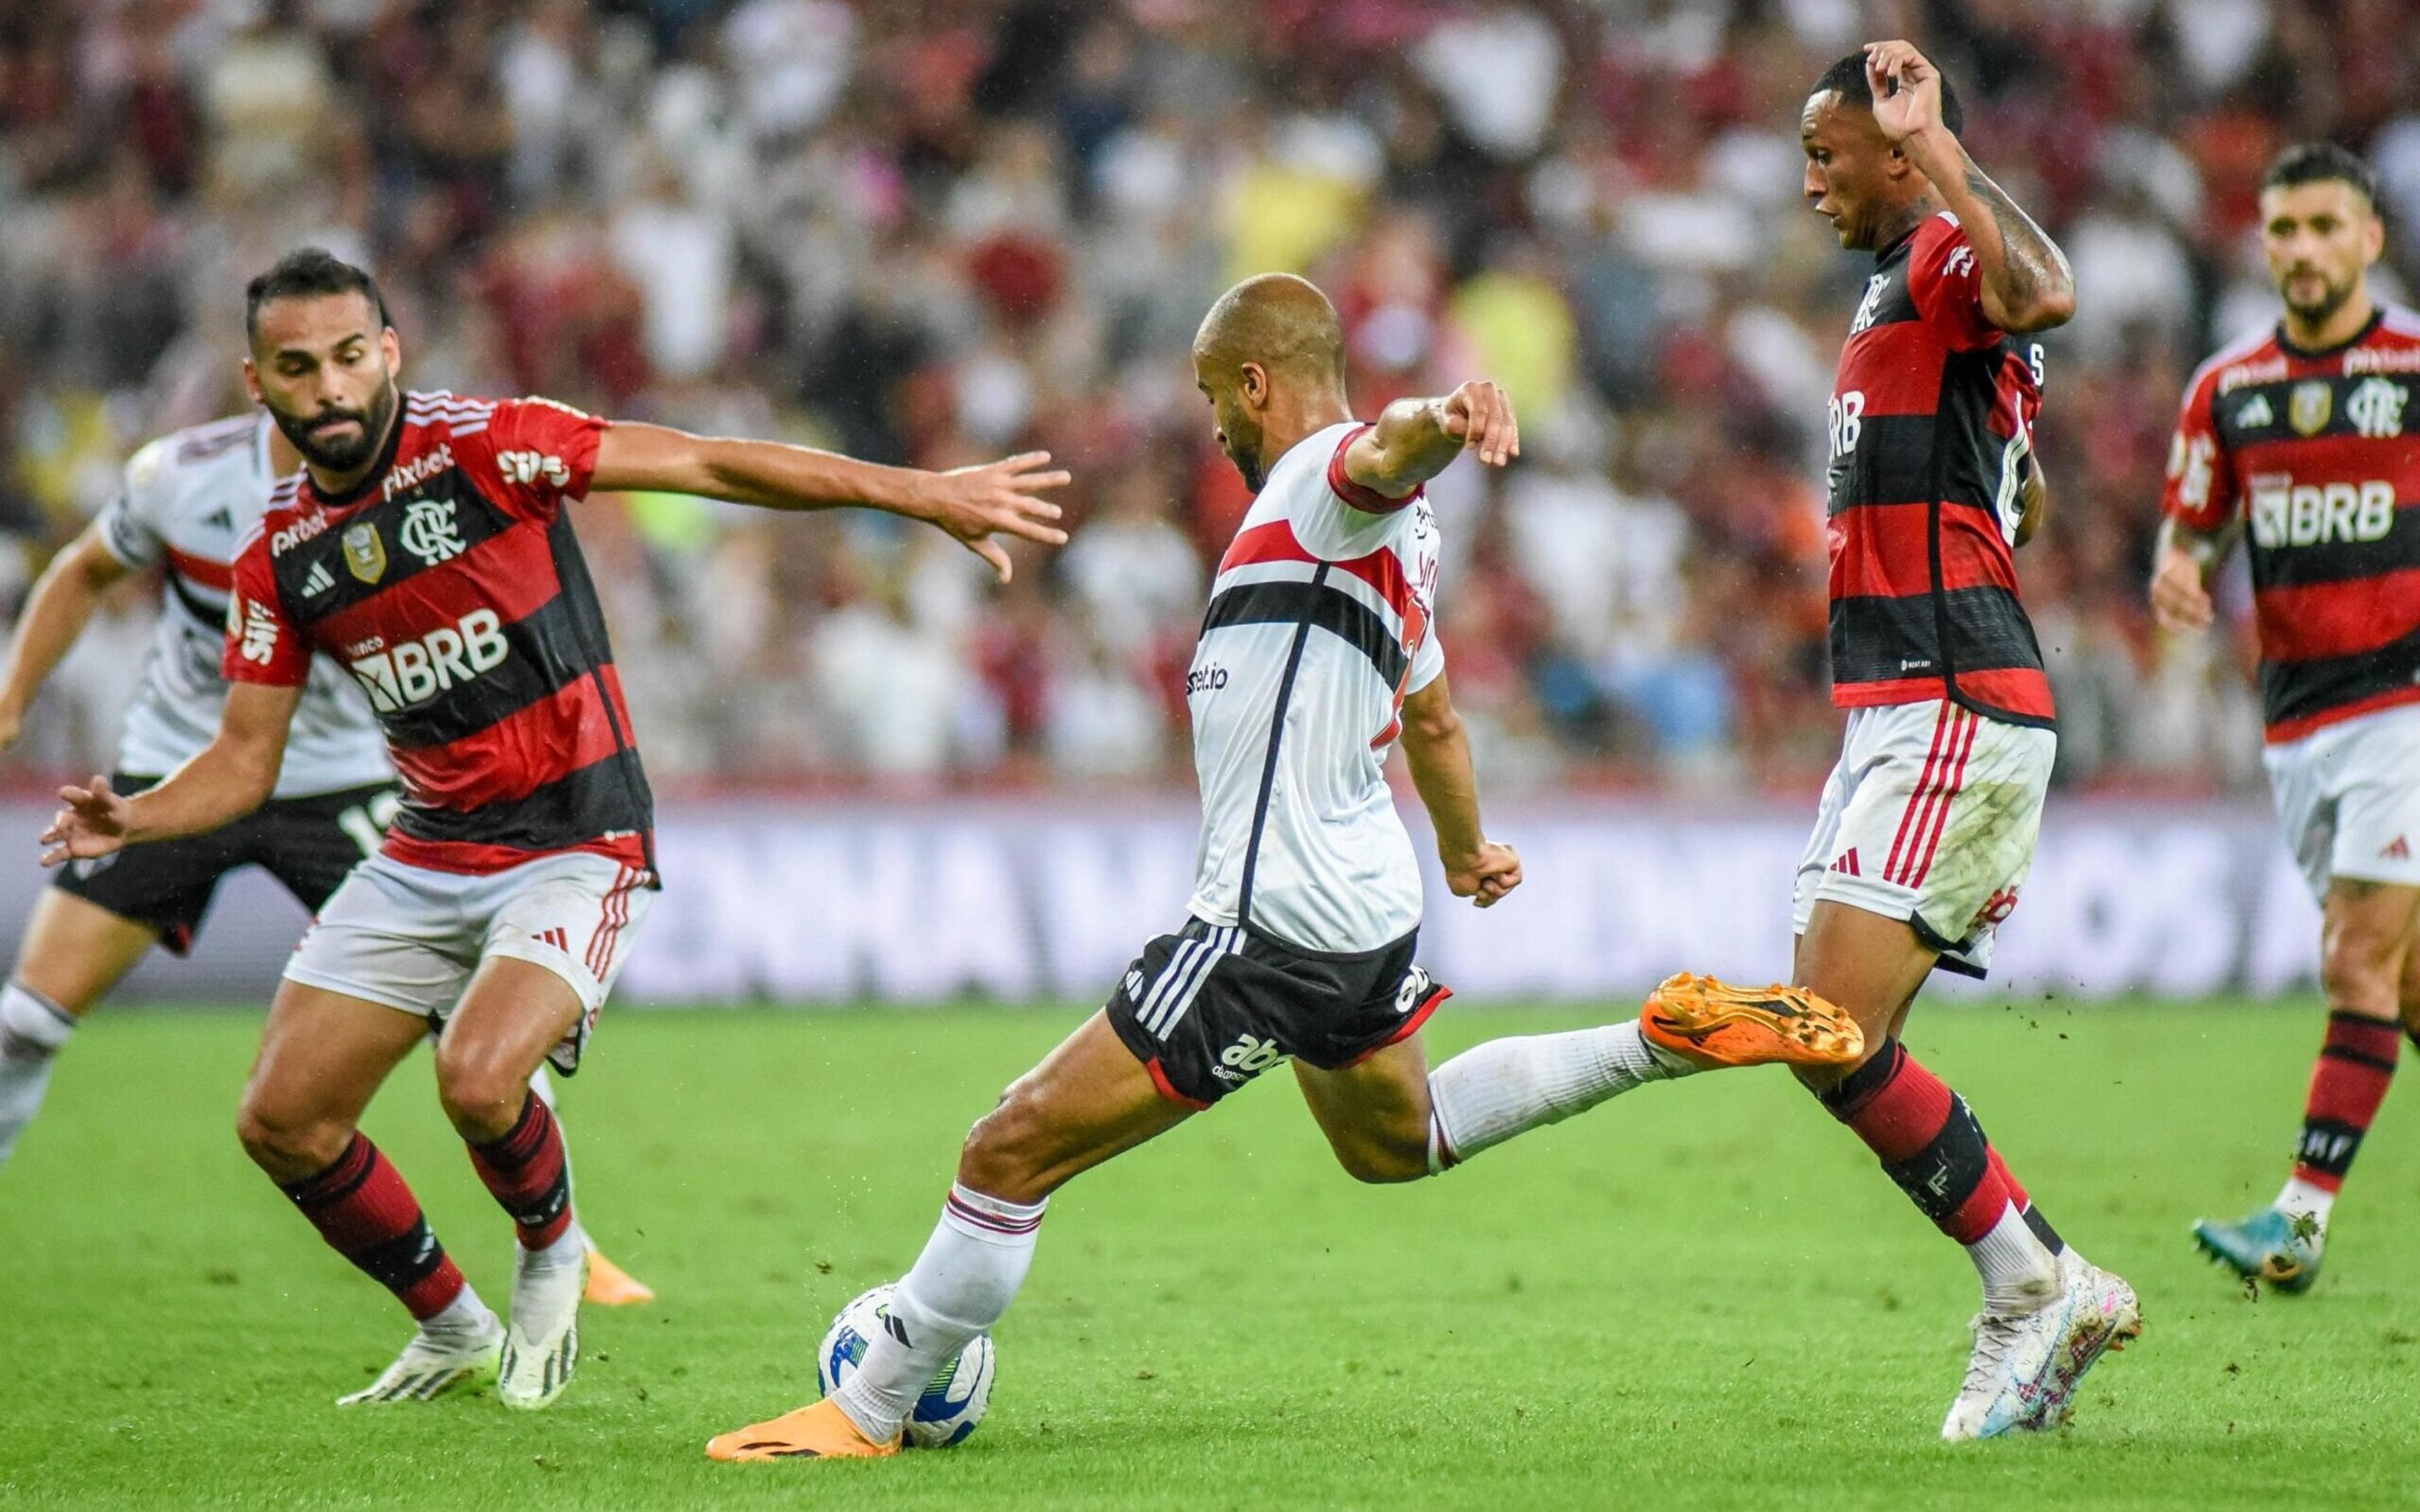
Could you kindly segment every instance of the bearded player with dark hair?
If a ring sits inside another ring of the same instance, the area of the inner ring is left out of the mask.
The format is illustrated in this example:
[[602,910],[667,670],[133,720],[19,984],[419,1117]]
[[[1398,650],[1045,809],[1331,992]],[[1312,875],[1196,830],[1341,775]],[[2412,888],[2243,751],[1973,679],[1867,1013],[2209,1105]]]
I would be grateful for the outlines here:
[[[485,400],[398,390],[401,345],[368,274],[315,249],[287,256],[247,289],[248,386],[302,457],[236,558],[223,663],[230,687],[216,739],[153,789],[126,797],[101,779],[73,789],[44,840],[51,865],[235,823],[269,799],[316,652],[339,661],[366,693],[400,777],[405,798],[380,847],[334,893],[287,966],[238,1119],[244,1148],[334,1247],[403,1302],[420,1330],[384,1376],[347,1401],[419,1400],[493,1370],[505,1406],[543,1408],[566,1386],[578,1356],[577,1311],[586,1263],[558,1125],[528,1083],[542,1061],[572,1072],[657,886],[650,802],[598,607],[566,508],[595,489],[671,491],[785,510],[864,505],[939,525],[1008,577],[1011,563],[994,532],[1063,544],[1047,491],[1067,481],[1038,453],[944,474],[880,466],[775,442],[700,438],[659,426],[610,423],[545,400]],[[439,1101],[520,1236],[509,1329],[480,1301],[434,1237],[404,1179],[356,1126],[370,1096],[434,1025]]]
[[2330,1011],[2288,1179],[2273,1203],[2239,1221],[2203,1220],[2194,1229],[2199,1247],[2241,1275],[2297,1293],[2316,1280],[2332,1207],[2394,1074],[2402,1032],[2420,1033],[2420,453],[2406,418],[2415,374],[2420,374],[2420,318],[2377,301],[2366,280],[2385,240],[2369,168],[2344,147],[2320,142],[2288,148],[2270,169],[2261,196],[2261,236],[2270,273],[2286,305],[2279,324],[2219,351],[2189,382],[2172,450],[2150,602],[2162,625],[2176,634],[2200,634],[2214,618],[2207,579],[2246,534],[2258,636],[2267,767],[2282,828],[2322,913],[2320,978]]

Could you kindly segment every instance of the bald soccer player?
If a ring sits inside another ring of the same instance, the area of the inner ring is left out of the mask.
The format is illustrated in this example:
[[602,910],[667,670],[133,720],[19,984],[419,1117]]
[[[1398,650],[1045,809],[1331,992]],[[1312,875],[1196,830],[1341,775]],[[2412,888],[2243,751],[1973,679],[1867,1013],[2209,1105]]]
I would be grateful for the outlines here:
[[1303,1097],[1346,1171],[1364,1182],[1411,1181],[1641,1084],[1714,1065],[1854,1063],[1863,1047],[1853,1021],[1807,994],[1775,987],[1745,994],[1690,977],[1666,982],[1640,1019],[1569,1033],[1489,1041],[1429,1072],[1420,1027],[1450,992],[1415,963],[1422,875],[1382,772],[1388,749],[1401,742],[1452,894],[1490,907],[1521,884],[1520,859],[1481,829],[1471,761],[1434,630],[1439,531],[1421,487],[1465,451],[1500,469],[1520,450],[1512,407],[1492,382],[1388,405],[1374,424],[1356,422],[1347,404],[1339,318],[1321,291],[1299,278],[1272,274],[1238,284],[1214,305],[1195,340],[1192,363],[1224,451],[1257,497],[1219,567],[1187,684],[1204,816],[1189,919],[1144,947],[1106,1005],[1009,1090],[970,1134],[937,1229],[890,1303],[890,1325],[835,1396],[712,1441],[715,1459],[890,1456],[900,1446],[904,1418],[939,1367],[1001,1317],[1024,1280],[1050,1193],[1079,1173],[1165,1133],[1289,1057]]

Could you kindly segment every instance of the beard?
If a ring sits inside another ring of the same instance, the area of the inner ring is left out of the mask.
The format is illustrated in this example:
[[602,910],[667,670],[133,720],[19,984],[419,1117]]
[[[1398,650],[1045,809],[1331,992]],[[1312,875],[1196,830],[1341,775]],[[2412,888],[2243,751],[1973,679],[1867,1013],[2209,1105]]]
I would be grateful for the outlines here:
[[2319,298],[2298,303],[2289,292],[2284,295],[2288,309],[2297,318],[2311,326],[2322,325],[2344,307],[2355,291],[2355,281],[2351,280],[2337,285],[2318,270],[2296,270],[2286,282],[2288,289],[2295,279],[2306,273],[2317,277],[2321,288]]
[[1265,468],[1260,456],[1262,435],[1256,426],[1249,436],[1242,434],[1240,425],[1225,426],[1224,453],[1241,475],[1249,492],[1257,495],[1265,484]]
[[[274,423],[307,463],[327,471],[346,474],[365,467],[376,457],[400,403],[395,379],[389,376],[372,396],[367,411],[325,407],[305,417],[293,416],[273,405],[267,406]],[[357,438],[339,441],[321,434],[321,427],[349,420],[358,426]]]

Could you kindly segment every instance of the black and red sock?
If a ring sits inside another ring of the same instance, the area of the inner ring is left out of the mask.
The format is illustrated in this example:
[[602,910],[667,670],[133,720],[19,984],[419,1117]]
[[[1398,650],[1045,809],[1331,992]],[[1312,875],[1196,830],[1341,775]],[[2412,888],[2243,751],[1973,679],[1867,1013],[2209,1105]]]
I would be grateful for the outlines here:
[[1961,1097],[1912,1058],[1896,1039],[1887,1041],[1863,1067],[1820,1097],[1826,1107],[1871,1148],[1893,1180],[1944,1233],[1968,1246],[1978,1242],[1993,1229],[2013,1203],[2034,1233],[2054,1255],[2063,1246],[2048,1222],[2038,1213]]
[[2338,1192],[2390,1086],[2399,1053],[2398,1025],[2339,1010],[2330,1013],[2324,1040],[2311,1080],[2293,1173],[2295,1178],[2329,1193]]
[[517,1226],[520,1245],[531,1250],[545,1248],[560,1239],[572,1223],[571,1189],[565,1143],[551,1108],[532,1092],[511,1132],[494,1142],[469,1145],[472,1161],[481,1179]]
[[396,1296],[417,1319],[427,1320],[448,1306],[465,1288],[463,1276],[429,1228],[417,1199],[397,1170],[367,1137],[356,1133],[341,1156],[331,1166],[302,1180],[280,1187],[334,1249]]

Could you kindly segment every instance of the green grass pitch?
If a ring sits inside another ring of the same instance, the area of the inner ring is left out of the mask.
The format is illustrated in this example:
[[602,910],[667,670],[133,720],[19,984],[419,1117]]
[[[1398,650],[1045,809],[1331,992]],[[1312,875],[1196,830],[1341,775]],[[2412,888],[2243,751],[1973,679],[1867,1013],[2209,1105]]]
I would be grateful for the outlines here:
[[[989,1421],[962,1449],[870,1464],[711,1465],[705,1439],[814,1396],[813,1346],[847,1297],[905,1269],[932,1224],[964,1126],[1077,1018],[1073,1011],[615,1013],[564,1100],[587,1220],[610,1252],[663,1292],[655,1307],[589,1315],[581,1377],[554,1411],[511,1415],[486,1395],[343,1414],[330,1399],[365,1381],[406,1336],[400,1310],[328,1252],[241,1158],[229,1125],[257,1025],[253,1014],[101,1014],[69,1049],[47,1112],[0,1179],[0,1504],[98,1506],[1606,1507],[2371,1507],[2420,1498],[2420,1293],[2410,1278],[2420,1213],[2420,1096],[2390,1100],[2332,1236],[2328,1273],[2310,1297],[2248,1299],[2190,1251],[2187,1222],[2265,1200],[2279,1180],[2320,1025],[2314,1005],[2032,1005],[1920,1011],[1912,1045],[1966,1094],[2048,1214],[2090,1256],[2130,1276],[2145,1298],[2148,1336],[2089,1378],[2073,1428],[2041,1440],[1947,1448],[1934,1433],[1963,1366],[1973,1273],[1782,1072],[1738,1072],[1647,1089],[1408,1189],[1359,1188],[1335,1169],[1282,1072],[1061,1195],[1028,1288],[1000,1332],[1001,1373]],[[484,1294],[504,1302],[510,1234],[442,1126],[422,1057],[400,1072],[368,1120]],[[1431,1032],[1432,1051],[1580,1022],[1571,1013],[1453,1007]]]

